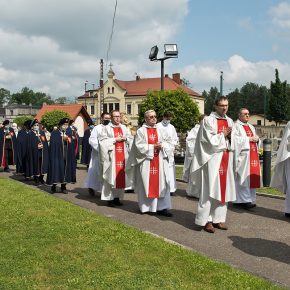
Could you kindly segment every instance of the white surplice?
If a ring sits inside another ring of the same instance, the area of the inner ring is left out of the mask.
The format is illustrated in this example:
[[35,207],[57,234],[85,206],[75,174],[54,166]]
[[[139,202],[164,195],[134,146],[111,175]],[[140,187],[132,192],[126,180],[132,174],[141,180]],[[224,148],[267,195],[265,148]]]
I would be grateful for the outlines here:
[[271,179],[270,187],[274,187],[286,194],[285,205],[285,213],[290,213],[290,122],[288,122],[284,130],[283,135],[277,154],[276,164],[274,169],[274,173]]
[[113,200],[114,198],[118,198],[123,199],[124,195],[124,189],[132,187],[132,181],[125,173],[125,188],[116,188],[116,162],[115,151],[116,139],[114,136],[114,128],[119,127],[122,129],[122,134],[126,141],[124,141],[125,167],[128,157],[128,152],[129,152],[133,142],[133,136],[127,132],[126,126],[122,125],[116,126],[110,123],[104,127],[101,133],[99,138],[100,152],[100,158],[102,166],[102,170],[103,184],[101,198],[103,200]]
[[154,144],[148,144],[147,128],[156,128],[156,126],[150,127],[143,123],[143,126],[137,130],[133,145],[127,162],[126,171],[129,176],[133,176],[134,180],[134,185],[135,191],[138,195],[138,202],[141,213],[148,212],[154,212],[171,208],[170,186],[169,171],[169,161],[168,157],[172,154],[174,147],[171,143],[171,139],[165,132],[158,128],[157,127],[158,142],[162,143],[162,149],[159,153],[159,186],[160,198],[148,198],[149,190],[150,164],[150,160],[152,160],[154,156]]
[[[212,221],[215,223],[225,222],[227,209],[227,202],[236,200],[236,194],[233,167],[233,153],[229,139],[225,137],[223,133],[218,133],[218,119],[225,119],[227,122],[229,127],[233,127],[233,120],[226,116],[223,118],[213,111],[209,116],[205,117],[201,124],[196,140],[196,144],[193,157],[191,171],[191,177],[196,187],[196,190],[200,193],[199,197],[198,210],[195,222],[198,225],[204,226],[207,222]],[[225,199],[225,204],[221,204],[221,196],[219,170],[224,150],[229,152],[228,168],[227,173]]]
[[[187,182],[187,186],[186,191],[187,195],[190,196],[198,197],[199,193],[196,189],[195,183],[192,179],[190,173],[194,151],[196,140],[197,135],[200,127],[200,124],[196,124],[194,128],[192,128],[188,135],[186,139],[186,149],[184,162],[183,173],[183,180]],[[201,178],[196,178],[197,181]]]
[[[232,136],[232,143],[234,150],[234,168],[236,176],[236,190],[237,198],[235,203],[246,203],[250,202],[254,204],[256,203],[256,188],[250,188],[250,161],[251,163],[250,154],[250,142],[246,132],[243,126],[246,125],[250,128],[254,136],[256,136],[256,132],[254,126],[248,123],[244,123],[237,119],[233,127]],[[257,145],[257,150],[259,147],[260,141]],[[261,174],[260,177],[261,180]]]
[[[176,147],[179,143],[179,139],[175,128],[172,124],[164,124],[163,122],[159,122],[156,126],[163,131],[164,130],[167,134],[171,140],[171,144]],[[170,187],[170,192],[175,192],[176,190],[176,172],[175,168],[174,151],[170,151],[170,156],[168,156],[169,160],[169,169]]]
[[105,126],[106,125],[100,124],[96,126],[95,126],[92,131],[89,140],[89,144],[91,145],[92,149],[90,162],[87,175],[85,180],[84,187],[87,188],[91,188],[99,192],[101,192],[102,187],[102,183],[101,168],[99,157],[99,137],[101,132]]

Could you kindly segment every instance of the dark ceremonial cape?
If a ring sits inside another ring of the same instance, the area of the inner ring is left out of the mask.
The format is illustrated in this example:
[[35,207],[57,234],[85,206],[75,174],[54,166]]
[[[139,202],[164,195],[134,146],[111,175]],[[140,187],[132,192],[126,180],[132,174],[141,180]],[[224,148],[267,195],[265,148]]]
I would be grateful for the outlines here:
[[49,150],[49,161],[47,179],[47,184],[60,183],[69,183],[76,182],[76,161],[74,153],[74,150],[72,142],[71,133],[65,132],[69,139],[68,141],[63,141],[61,131],[57,129],[52,131],[50,139]]
[[[48,144],[44,131],[39,131],[39,136],[36,135],[34,131],[29,131],[28,136],[28,142],[27,157],[28,157],[27,161],[28,165],[27,168],[28,168],[27,172],[25,172],[26,177],[30,177],[34,176],[43,175],[47,173],[48,169]],[[38,145],[40,142],[43,146],[44,147],[42,149],[38,149]]]
[[11,138],[8,142],[5,138],[5,131],[4,127],[2,128],[0,128],[0,167],[4,167],[9,165],[13,165],[15,162],[16,142],[16,137],[13,129],[11,128],[9,128],[9,133],[11,137]]
[[28,138],[28,131],[23,129],[21,129],[18,133],[16,140],[16,155],[15,153],[16,159],[16,173],[24,173],[27,169],[27,158]]
[[82,151],[81,160],[81,164],[89,165],[91,157],[91,153],[92,149],[91,145],[89,144],[89,140],[91,133],[91,129],[89,128],[85,130],[82,142]]

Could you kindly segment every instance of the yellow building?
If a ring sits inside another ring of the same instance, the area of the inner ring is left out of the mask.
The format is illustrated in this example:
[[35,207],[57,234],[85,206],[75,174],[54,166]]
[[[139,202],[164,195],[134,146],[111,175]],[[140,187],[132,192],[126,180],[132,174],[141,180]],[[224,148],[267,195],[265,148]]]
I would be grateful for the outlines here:
[[[125,81],[115,79],[115,74],[111,68],[110,69],[107,75],[108,79],[104,84],[102,89],[90,90],[78,98],[78,103],[86,107],[88,112],[93,120],[98,120],[100,115],[100,102],[101,100],[102,112],[110,112],[113,110],[118,110],[121,112],[126,114],[131,121],[133,126],[137,126],[138,122],[138,114],[140,109],[140,105],[149,90],[157,91],[160,90],[160,85],[161,81],[160,78],[140,78],[138,75],[135,80]],[[204,114],[204,99],[202,95],[183,85],[179,73],[174,73],[172,78],[165,74],[164,83],[164,90],[174,90],[181,88],[192,97],[193,101],[197,103],[200,113]]]

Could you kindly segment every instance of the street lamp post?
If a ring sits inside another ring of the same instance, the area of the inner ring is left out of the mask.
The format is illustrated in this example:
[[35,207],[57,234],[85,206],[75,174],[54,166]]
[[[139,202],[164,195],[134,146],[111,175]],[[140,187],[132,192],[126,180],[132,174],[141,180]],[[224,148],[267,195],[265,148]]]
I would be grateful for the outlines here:
[[150,61],[160,61],[161,63],[161,91],[165,90],[164,89],[164,62],[166,59],[173,58],[177,58],[178,56],[178,52],[177,45],[175,44],[165,44],[164,47],[164,57],[162,58],[157,58],[158,52],[159,50],[157,46],[156,45],[151,48],[149,56]]
[[88,82],[86,79],[85,84],[85,95],[84,93],[85,99],[85,108],[87,109],[86,101],[86,97],[87,87]]
[[221,71],[220,80],[220,94],[222,97],[223,93],[223,71]]

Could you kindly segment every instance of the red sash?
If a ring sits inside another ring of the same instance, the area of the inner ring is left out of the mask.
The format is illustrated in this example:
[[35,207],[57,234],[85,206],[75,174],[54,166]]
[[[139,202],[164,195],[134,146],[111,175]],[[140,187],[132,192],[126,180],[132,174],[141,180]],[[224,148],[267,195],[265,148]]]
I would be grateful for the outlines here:
[[[150,160],[150,166],[149,183],[148,198],[158,198],[159,196],[159,152],[160,151],[154,150],[154,156],[152,160]],[[147,128],[148,145],[149,144],[154,144],[158,143],[158,138],[157,129],[155,128]]]
[[[260,188],[260,164],[259,157],[258,153],[257,146],[256,142],[250,142],[250,188]],[[250,127],[247,125],[243,125],[243,127],[248,137],[252,137],[254,136],[252,131]]]
[[1,167],[5,168],[6,162],[6,156],[5,143],[6,139],[5,141],[5,131],[4,133],[4,138],[3,143],[2,154]]
[[[226,186],[227,180],[228,163],[229,159],[229,153],[228,151],[224,151],[223,154],[219,169],[220,186],[221,196],[221,203],[225,203]],[[228,123],[226,119],[217,119],[218,125],[218,133],[224,132],[223,131],[223,130],[228,128]]]
[[[116,142],[115,145],[115,161],[116,181],[116,188],[125,188],[125,157],[124,146],[124,142]],[[115,127],[113,128],[114,132],[114,137],[123,136],[123,132],[121,127]]]

